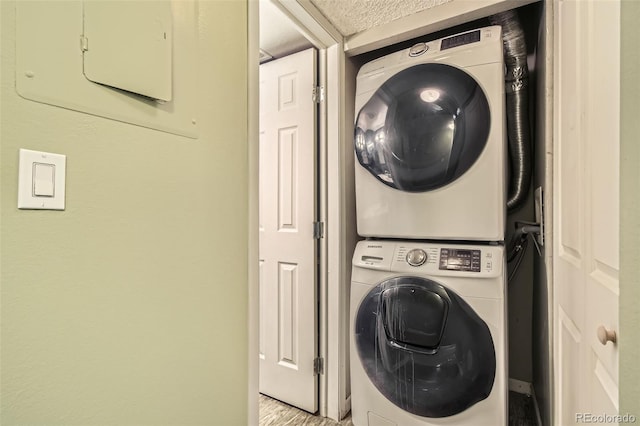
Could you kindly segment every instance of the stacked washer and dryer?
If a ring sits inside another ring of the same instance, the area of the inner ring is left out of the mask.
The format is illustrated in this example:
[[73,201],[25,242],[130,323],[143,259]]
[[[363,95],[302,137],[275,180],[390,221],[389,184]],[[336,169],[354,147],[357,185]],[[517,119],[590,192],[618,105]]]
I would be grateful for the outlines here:
[[355,139],[355,163],[357,226],[359,235],[367,238],[357,244],[353,259],[350,314],[351,344],[351,394],[352,416],[354,426],[375,426],[506,425],[508,420],[505,231],[506,209],[506,164],[507,160],[503,45],[500,26],[491,26],[414,46],[367,63],[360,70],[357,77]]

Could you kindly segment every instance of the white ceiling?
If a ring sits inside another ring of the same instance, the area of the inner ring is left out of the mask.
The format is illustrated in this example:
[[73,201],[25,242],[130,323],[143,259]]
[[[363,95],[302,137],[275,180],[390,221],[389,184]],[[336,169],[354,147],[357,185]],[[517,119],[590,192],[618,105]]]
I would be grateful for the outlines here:
[[293,24],[270,0],[260,0],[259,4],[260,34],[260,49],[275,59],[312,47],[312,44],[303,36],[299,32]]

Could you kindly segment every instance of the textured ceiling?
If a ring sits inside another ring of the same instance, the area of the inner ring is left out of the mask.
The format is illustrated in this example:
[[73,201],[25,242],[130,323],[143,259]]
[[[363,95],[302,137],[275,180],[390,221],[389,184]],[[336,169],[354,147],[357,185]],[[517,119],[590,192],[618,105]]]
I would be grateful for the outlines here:
[[[379,26],[404,17],[454,1],[455,0],[306,0],[311,2],[331,23],[343,36],[347,37],[359,32]],[[283,0],[259,0],[260,18],[260,48],[271,57],[278,58],[313,46],[299,31],[291,21],[273,3]]]
[[310,0],[335,27],[344,36],[348,36],[364,30],[369,29],[418,12],[435,7],[454,0]]

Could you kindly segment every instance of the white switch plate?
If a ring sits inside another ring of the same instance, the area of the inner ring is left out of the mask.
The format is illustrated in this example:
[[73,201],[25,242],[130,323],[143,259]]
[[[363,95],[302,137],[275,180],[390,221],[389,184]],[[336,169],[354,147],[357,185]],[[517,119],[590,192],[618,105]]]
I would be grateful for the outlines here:
[[[65,210],[65,191],[66,159],[65,155],[21,149],[20,148],[19,164],[18,209],[32,209]],[[45,165],[51,165],[54,169],[52,187],[53,185],[53,196],[40,196],[36,195],[34,177],[34,164]]]

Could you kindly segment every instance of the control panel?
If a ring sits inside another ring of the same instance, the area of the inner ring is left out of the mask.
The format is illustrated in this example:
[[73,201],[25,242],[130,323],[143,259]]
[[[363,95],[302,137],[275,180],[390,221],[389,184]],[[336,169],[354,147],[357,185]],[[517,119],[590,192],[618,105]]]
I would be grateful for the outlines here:
[[474,272],[481,272],[481,250],[456,249],[452,248],[442,248],[440,251],[440,255],[439,270],[450,270]]
[[485,277],[499,276],[503,273],[504,246],[484,245],[472,245],[450,244],[442,245],[424,242],[373,241],[362,241],[357,245],[353,260],[353,266],[369,269],[383,270],[400,273],[412,273],[427,274],[436,276]]

